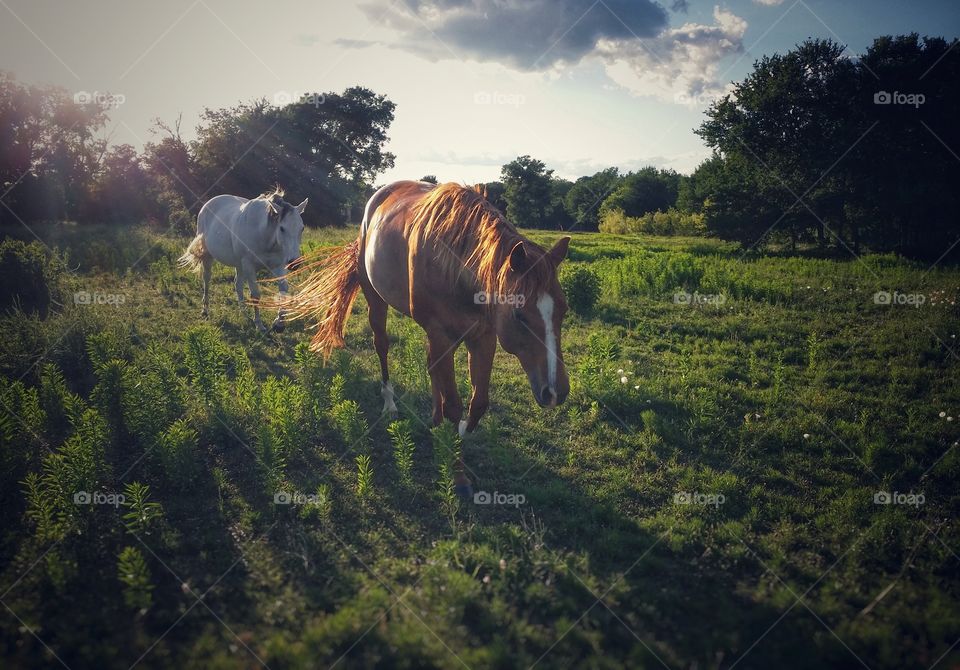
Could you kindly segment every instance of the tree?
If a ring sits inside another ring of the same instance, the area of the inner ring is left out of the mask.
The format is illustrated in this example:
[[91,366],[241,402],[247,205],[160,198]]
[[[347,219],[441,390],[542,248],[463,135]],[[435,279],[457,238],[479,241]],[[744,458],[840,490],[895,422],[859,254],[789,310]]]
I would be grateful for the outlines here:
[[[940,38],[922,38],[912,35],[877,38],[857,63],[858,87],[855,96],[865,119],[860,123],[877,122],[866,139],[858,143],[850,152],[849,163],[857,168],[848,173],[849,197],[843,202],[854,243],[864,240],[873,248],[897,250],[908,255],[937,260],[960,237],[960,222],[957,218],[960,196],[956,187],[960,180],[960,164],[955,153],[960,145],[960,132],[956,120],[960,114],[960,92],[956,85],[960,75],[960,55],[956,46]],[[891,99],[895,95],[923,95],[923,102],[914,96],[913,102]],[[875,97],[887,93],[886,104],[877,104]]]
[[[954,213],[960,203],[954,186],[960,178],[960,164],[948,148],[960,144],[960,133],[954,120],[960,111],[960,93],[954,83],[960,75],[960,53],[942,38],[921,39],[915,35],[878,38],[858,61],[845,56],[843,47],[829,40],[809,40],[786,54],[762,58],[748,77],[735,86],[733,93],[712,105],[697,133],[715,150],[718,159],[731,164],[717,173],[726,177],[722,199],[733,207],[732,188],[739,182],[739,201],[755,200],[742,211],[763,209],[778,213],[770,225],[787,234],[792,245],[814,238],[823,246],[831,242],[858,253],[862,242],[877,250],[893,249],[912,255],[938,257],[956,241],[960,228]],[[688,208],[711,199],[714,208],[719,200],[694,176],[692,187],[698,194],[684,193]],[[751,228],[708,210],[708,226],[727,221],[737,237]]]
[[384,150],[396,106],[384,96],[362,87],[351,87],[340,93],[306,95],[294,103],[279,108],[262,100],[203,113],[196,142],[183,141],[179,121],[171,126],[157,120],[153,137],[140,156],[126,144],[108,149],[107,141],[97,135],[106,123],[111,99],[77,100],[62,89],[25,86],[0,71],[0,183],[5,193],[0,222],[46,219],[137,221],[143,216],[187,229],[206,199],[223,192],[252,197],[278,183],[296,197],[311,197],[308,222],[341,223],[350,207],[362,204],[375,177],[394,165],[394,155]]
[[106,141],[95,136],[106,124],[108,103],[100,100],[77,100],[60,87],[37,87],[20,84],[9,74],[0,72],[0,186],[3,190],[5,207],[0,207],[0,222],[47,219],[80,219],[89,203],[90,185],[105,151]]
[[551,210],[553,188],[552,179],[553,171],[546,168],[544,163],[525,154],[502,167],[501,177],[505,187],[504,198],[507,204],[507,215],[515,225],[536,228],[548,227],[548,216]]
[[577,179],[566,194],[564,203],[566,211],[573,221],[575,228],[582,230],[597,230],[599,225],[599,209],[603,201],[615,188],[620,180],[618,168],[610,167],[591,176],[585,176]]
[[90,216],[91,220],[104,220],[116,223],[141,222],[146,215],[148,210],[144,195],[148,192],[149,184],[148,176],[134,147],[128,144],[121,144],[110,149],[104,156],[100,170],[93,188]]
[[504,199],[505,187],[503,183],[499,181],[485,183],[485,187],[487,200],[502,212],[506,213],[507,207],[506,199]]
[[[736,85],[733,92],[707,109],[707,119],[695,132],[725,157],[736,157],[740,163],[751,162],[773,177],[780,187],[762,189],[788,225],[791,241],[794,245],[807,231],[814,231],[819,242],[825,243],[825,211],[818,215],[796,200],[804,193],[806,202],[834,200],[844,187],[843,170],[837,170],[835,163],[866,129],[862,114],[856,113],[852,91],[856,90],[856,65],[844,55],[845,47],[830,40],[808,40],[790,52],[762,58],[745,80]],[[829,217],[837,228],[843,224],[836,218],[843,210],[834,206]],[[752,192],[758,198],[759,186],[747,184],[745,194]]]
[[551,186],[550,201],[546,216],[549,228],[564,230],[564,231],[572,229],[575,223],[574,219],[569,214],[565,206],[566,197],[574,184],[568,180],[556,177],[551,177]]
[[307,219],[327,224],[342,223],[346,209],[358,202],[375,176],[394,166],[394,155],[384,150],[389,126],[393,119],[395,105],[383,96],[361,87],[353,87],[341,93],[310,94],[284,107],[275,107],[263,100],[219,110],[206,110],[195,147],[196,157],[205,189],[253,195],[279,182],[289,193],[311,195],[312,203]]
[[618,186],[604,200],[601,206],[600,215],[607,211],[618,210],[631,217],[637,217],[650,212],[667,210],[676,203],[679,184],[679,174],[671,170],[659,170],[653,167],[646,167],[628,174],[621,179]]
[[420,181],[434,184],[438,184],[438,178],[434,175],[431,174],[421,177]]

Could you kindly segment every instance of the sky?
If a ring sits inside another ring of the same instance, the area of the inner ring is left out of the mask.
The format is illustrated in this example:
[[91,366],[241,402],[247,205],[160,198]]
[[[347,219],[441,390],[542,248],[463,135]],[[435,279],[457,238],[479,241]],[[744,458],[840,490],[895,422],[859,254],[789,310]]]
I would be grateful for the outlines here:
[[359,84],[385,95],[398,106],[387,149],[396,155],[396,166],[378,179],[379,183],[434,174],[442,181],[476,182],[497,180],[503,164],[523,154],[540,159],[559,176],[572,179],[615,165],[625,172],[650,164],[689,174],[710,152],[693,132],[709,103],[746,75],[760,56],[785,51],[808,37],[831,38],[845,45],[851,57],[861,52],[879,35],[911,33],[950,38],[960,36],[960,2],[925,0],[732,0],[725,2],[626,0],[273,0],[268,3],[249,0],[87,0],[0,0],[0,67],[27,83],[60,85],[76,95],[110,94],[116,105],[104,134],[112,142],[144,146],[156,118],[170,124],[180,118],[183,137],[192,139],[203,108],[222,108],[262,97],[280,104],[305,93],[335,91]]

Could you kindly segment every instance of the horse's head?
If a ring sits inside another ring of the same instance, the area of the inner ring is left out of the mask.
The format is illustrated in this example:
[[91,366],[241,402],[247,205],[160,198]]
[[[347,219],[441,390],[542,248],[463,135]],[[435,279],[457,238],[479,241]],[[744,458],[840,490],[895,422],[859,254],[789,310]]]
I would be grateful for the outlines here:
[[[521,241],[513,246],[504,271],[509,273],[507,286],[535,286],[524,293],[492,297],[498,339],[505,350],[517,357],[528,378],[533,395],[541,407],[553,407],[562,403],[567,397],[570,387],[564,364],[560,341],[562,319],[567,309],[565,297],[557,278],[557,266],[566,256],[570,238],[565,236],[549,251],[545,252]],[[534,282],[520,281],[529,274],[535,274],[542,281]]]
[[299,205],[293,206],[279,198],[273,198],[267,201],[268,211],[268,219],[274,238],[274,247],[282,250],[284,264],[291,270],[295,268],[289,267],[302,257],[301,247],[302,236],[305,227],[301,216],[309,199],[305,199]]

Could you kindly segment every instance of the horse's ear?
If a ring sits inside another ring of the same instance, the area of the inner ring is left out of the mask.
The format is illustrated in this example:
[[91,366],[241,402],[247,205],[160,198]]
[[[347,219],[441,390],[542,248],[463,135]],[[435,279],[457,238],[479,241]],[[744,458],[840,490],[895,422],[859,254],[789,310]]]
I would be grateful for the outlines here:
[[565,236],[558,241],[548,253],[555,266],[558,265],[566,258],[571,238],[570,236]]
[[297,205],[296,208],[297,212],[302,215],[303,212],[308,202],[308,198],[305,198],[304,201]]
[[527,256],[523,241],[518,241],[511,250],[509,260],[510,269],[515,272],[524,272],[527,268]]

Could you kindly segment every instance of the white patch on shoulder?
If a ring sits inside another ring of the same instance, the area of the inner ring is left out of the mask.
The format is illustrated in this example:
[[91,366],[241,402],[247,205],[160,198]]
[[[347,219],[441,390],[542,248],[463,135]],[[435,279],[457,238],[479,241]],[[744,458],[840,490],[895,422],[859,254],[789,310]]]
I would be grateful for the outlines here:
[[547,351],[548,383],[551,389],[556,387],[558,363],[557,342],[557,338],[554,332],[553,321],[554,300],[548,293],[544,293],[538,299],[536,304],[544,324],[544,338]]

